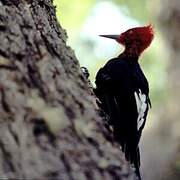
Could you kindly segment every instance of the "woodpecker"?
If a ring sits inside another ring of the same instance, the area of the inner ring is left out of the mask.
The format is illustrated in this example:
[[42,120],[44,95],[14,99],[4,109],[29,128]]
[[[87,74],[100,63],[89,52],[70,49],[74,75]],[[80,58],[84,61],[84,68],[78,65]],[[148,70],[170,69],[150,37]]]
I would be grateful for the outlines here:
[[149,95],[149,87],[148,82],[140,66],[138,61],[140,56],[145,49],[150,45],[153,39],[154,35],[153,29],[152,25],[148,25],[141,27],[136,27],[128,30],[119,35],[100,35],[101,37],[110,38],[116,40],[120,44],[124,46],[124,50],[119,56],[108,61],[98,72],[96,76],[96,89],[94,89],[94,92],[100,101],[101,102],[100,106],[103,110],[109,117],[109,124],[113,130],[113,135],[115,139],[121,146],[126,158],[130,163],[134,165],[137,177],[141,180],[140,169],[140,161],[139,142],[141,137],[142,131],[145,125],[148,111],[151,106]]

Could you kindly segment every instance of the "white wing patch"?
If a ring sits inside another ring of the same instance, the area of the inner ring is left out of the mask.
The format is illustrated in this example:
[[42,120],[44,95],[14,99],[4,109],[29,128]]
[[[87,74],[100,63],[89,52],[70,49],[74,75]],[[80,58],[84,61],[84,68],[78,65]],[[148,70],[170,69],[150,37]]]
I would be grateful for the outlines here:
[[135,97],[136,101],[138,115],[137,124],[137,129],[139,130],[143,124],[144,120],[145,120],[144,117],[145,112],[148,106],[147,102],[146,101],[147,98],[145,94],[142,93],[140,89],[139,90],[138,92],[134,92]]

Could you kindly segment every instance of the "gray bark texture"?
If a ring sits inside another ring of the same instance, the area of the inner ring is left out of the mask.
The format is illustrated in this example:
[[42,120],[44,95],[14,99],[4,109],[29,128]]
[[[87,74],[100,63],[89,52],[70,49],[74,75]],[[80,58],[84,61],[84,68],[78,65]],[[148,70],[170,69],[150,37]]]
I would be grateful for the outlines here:
[[0,179],[48,179],[71,180],[88,180],[115,179],[117,180],[134,179],[134,174],[125,160],[119,146],[113,140],[104,126],[103,118],[98,115],[96,106],[90,92],[87,81],[82,74],[77,60],[73,52],[70,47],[66,46],[66,34],[57,21],[54,7],[51,0],[0,0]]

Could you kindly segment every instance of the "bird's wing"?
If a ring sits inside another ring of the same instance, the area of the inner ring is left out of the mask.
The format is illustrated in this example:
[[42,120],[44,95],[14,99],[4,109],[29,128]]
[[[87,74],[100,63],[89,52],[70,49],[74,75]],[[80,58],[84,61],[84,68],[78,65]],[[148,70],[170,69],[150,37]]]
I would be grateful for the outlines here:
[[137,111],[138,115],[137,122],[137,131],[140,131],[141,132],[145,125],[147,115],[149,108],[151,105],[149,103],[149,99],[148,94],[147,96],[144,92],[143,94],[141,89],[138,89],[138,90],[134,92],[134,94],[136,102]]
[[[105,67],[99,70],[96,77],[96,82],[97,88],[95,93],[102,103],[102,107],[107,114],[110,118],[110,122],[114,127],[114,132],[116,137],[122,141],[127,142],[133,146],[137,147],[140,139],[141,133],[146,121],[146,118],[149,107],[148,103],[149,101],[148,95],[144,93],[143,89],[139,88],[139,89],[133,87],[132,82],[132,78],[128,77],[127,68],[123,64],[117,68],[113,67],[109,68],[105,66]],[[111,71],[113,68],[113,72]]]

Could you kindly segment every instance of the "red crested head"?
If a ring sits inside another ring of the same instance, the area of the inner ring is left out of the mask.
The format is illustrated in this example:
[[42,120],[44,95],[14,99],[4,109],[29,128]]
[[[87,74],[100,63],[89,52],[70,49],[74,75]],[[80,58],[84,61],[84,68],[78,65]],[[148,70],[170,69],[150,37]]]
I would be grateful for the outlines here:
[[137,51],[135,53],[140,55],[151,43],[153,39],[154,35],[153,29],[152,25],[147,25],[149,26],[139,27],[133,28],[128,30],[121,34],[117,40],[117,42],[118,42],[125,46],[126,50],[130,51],[129,53],[133,53],[132,51]]
[[154,35],[153,29],[152,25],[148,25],[148,26],[141,27],[137,27],[130,29],[119,35],[101,35],[104,37],[115,39],[117,42],[125,46],[125,50],[124,53],[129,56],[135,56],[139,57],[139,56],[151,43],[153,39]]

